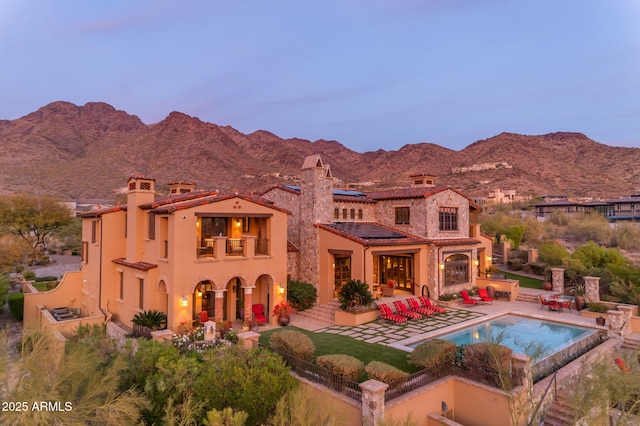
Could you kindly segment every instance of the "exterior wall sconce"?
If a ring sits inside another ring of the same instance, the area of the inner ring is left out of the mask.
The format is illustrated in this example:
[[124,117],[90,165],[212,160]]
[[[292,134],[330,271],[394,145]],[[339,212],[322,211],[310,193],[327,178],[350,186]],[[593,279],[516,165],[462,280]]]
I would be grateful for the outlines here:
[[473,263],[474,263],[475,266],[478,266],[479,264],[479,260],[477,259],[475,259]]
[[284,294],[284,288],[282,284],[280,284],[279,287],[279,292],[280,294]]
[[187,307],[188,305],[188,300],[186,296],[182,296],[182,300],[181,303],[183,307]]
[[439,266],[440,270],[444,270],[445,265],[443,264],[445,263],[440,263]]
[[200,290],[198,290],[197,295],[198,297],[202,297],[202,291]]
[[487,262],[491,262],[492,258],[491,256],[487,255],[486,258]]

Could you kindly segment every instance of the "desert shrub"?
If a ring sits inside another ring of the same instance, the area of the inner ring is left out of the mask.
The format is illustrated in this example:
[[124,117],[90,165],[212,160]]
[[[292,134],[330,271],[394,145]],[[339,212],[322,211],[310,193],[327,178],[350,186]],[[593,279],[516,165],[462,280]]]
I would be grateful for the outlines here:
[[523,269],[523,261],[517,258],[515,259],[510,259],[508,262],[509,267],[511,270],[518,271]]
[[310,283],[302,281],[291,280],[287,284],[287,298],[293,307],[298,311],[309,309],[315,305],[317,298],[317,289]]
[[464,364],[467,369],[477,375],[498,384],[507,383],[511,368],[511,355],[513,350],[505,346],[489,342],[484,342],[467,345],[464,351]]
[[365,369],[370,379],[375,379],[385,383],[389,383],[395,380],[408,376],[408,373],[398,369],[388,364],[378,361],[372,361],[366,365]]
[[34,271],[24,271],[22,275],[23,275],[24,280],[28,281],[30,280],[34,280],[36,276],[36,275]]
[[9,310],[12,317],[18,321],[23,321],[24,303],[24,295],[21,291],[16,293],[10,293],[7,298]]
[[447,293],[449,294],[444,294],[440,295],[439,300],[445,301],[449,301],[458,299],[461,297],[456,293]]
[[412,353],[407,356],[409,363],[419,368],[426,369],[445,363],[451,362],[454,360],[456,352],[456,345],[449,341],[441,339],[432,339],[417,346]]
[[326,368],[336,374],[347,377],[351,380],[356,381],[363,375],[364,369],[364,363],[356,358],[349,355],[341,354],[330,354],[326,355],[323,355],[316,358],[316,363],[320,366]]
[[307,361],[312,361],[315,351],[315,347],[310,338],[303,333],[293,330],[284,330],[272,334],[269,341],[270,347],[277,352],[289,354]]
[[525,272],[526,272],[538,275],[544,275],[546,269],[548,265],[546,263],[540,262],[532,262],[527,264],[525,268]]
[[564,260],[569,257],[569,253],[565,247],[561,245],[557,244],[550,244],[543,244],[539,247],[538,252],[540,261],[546,263],[550,266],[561,266],[564,264]]
[[34,281],[37,282],[42,282],[57,281],[58,279],[57,277],[53,276],[45,276],[43,277],[34,277]]
[[373,296],[369,290],[368,284],[359,280],[349,280],[346,284],[342,286],[338,294],[338,299],[340,303],[340,308],[346,311],[368,309],[373,303]]

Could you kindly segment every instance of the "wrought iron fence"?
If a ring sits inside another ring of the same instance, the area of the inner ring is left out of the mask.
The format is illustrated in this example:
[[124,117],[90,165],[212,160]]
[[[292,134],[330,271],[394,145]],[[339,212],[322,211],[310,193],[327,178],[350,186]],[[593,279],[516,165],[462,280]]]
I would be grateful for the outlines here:
[[428,369],[424,369],[403,378],[390,382],[388,387],[385,392],[385,401],[389,401],[402,396],[419,388],[452,374],[456,373],[457,369],[452,363],[445,363],[447,364],[438,365]]

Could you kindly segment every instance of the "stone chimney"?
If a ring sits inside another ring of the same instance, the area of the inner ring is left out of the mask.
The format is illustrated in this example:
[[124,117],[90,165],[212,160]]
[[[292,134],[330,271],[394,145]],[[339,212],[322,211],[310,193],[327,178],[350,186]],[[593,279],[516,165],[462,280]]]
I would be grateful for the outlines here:
[[431,174],[423,173],[419,173],[421,174],[410,175],[411,181],[411,187],[435,187],[435,180],[436,176]]
[[333,178],[329,166],[324,164],[319,155],[314,155],[305,158],[301,171],[300,194],[300,259],[305,259],[300,266],[301,279],[313,284],[318,287],[319,266],[318,243],[318,231],[314,224],[323,223],[331,223],[333,219]]

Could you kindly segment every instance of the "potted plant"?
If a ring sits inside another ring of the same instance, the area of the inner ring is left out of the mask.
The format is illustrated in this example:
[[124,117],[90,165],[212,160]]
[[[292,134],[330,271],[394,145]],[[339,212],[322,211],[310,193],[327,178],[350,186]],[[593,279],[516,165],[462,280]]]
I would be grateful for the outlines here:
[[284,300],[279,304],[275,305],[273,311],[273,315],[278,317],[278,321],[281,326],[287,326],[290,321],[290,317],[289,317],[291,313],[295,312],[294,308],[290,305],[288,301]]
[[585,297],[586,295],[586,289],[584,283],[577,283],[572,291],[572,295],[574,296],[574,302],[577,311],[583,310],[586,305]]

